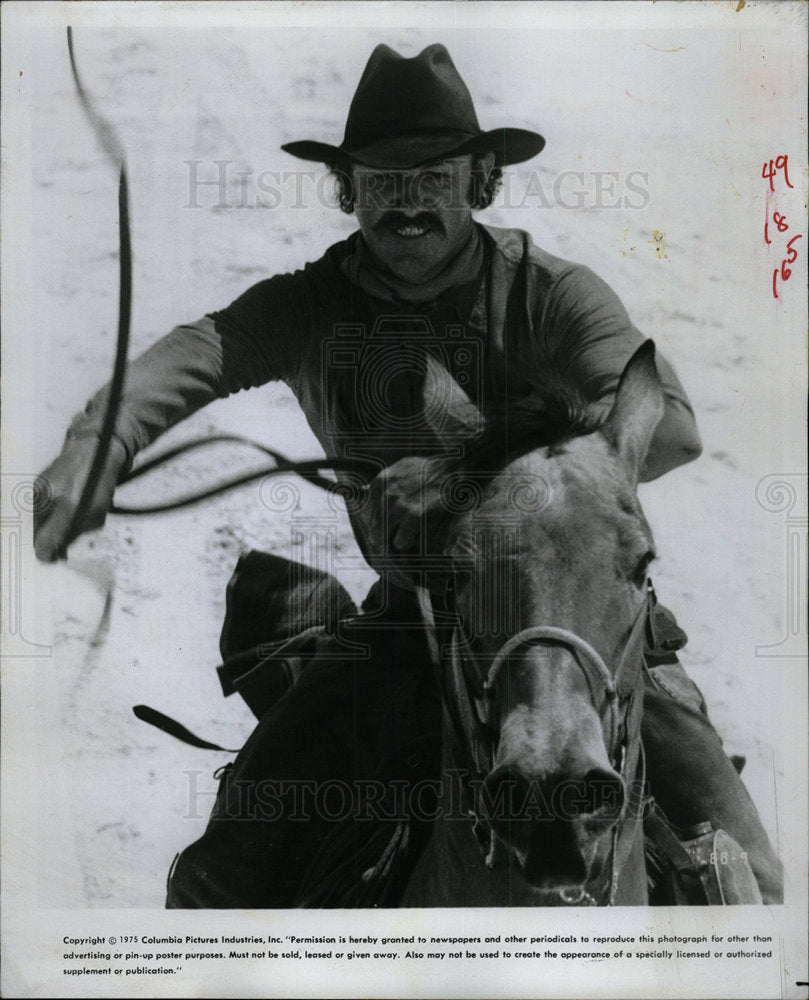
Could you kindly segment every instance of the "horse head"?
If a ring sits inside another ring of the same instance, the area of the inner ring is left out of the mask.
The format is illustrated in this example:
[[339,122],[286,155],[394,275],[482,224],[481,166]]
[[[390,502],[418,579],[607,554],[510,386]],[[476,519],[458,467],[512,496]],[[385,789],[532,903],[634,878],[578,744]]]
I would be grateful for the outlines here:
[[637,751],[640,712],[629,714],[635,691],[639,688],[649,560],[655,556],[652,535],[635,494],[643,463],[664,407],[663,391],[654,363],[654,345],[648,340],[626,365],[609,415],[600,424],[568,405],[510,414],[508,424],[494,424],[444,481],[444,495],[456,503],[446,532],[446,550],[454,568],[456,626],[447,698],[479,779],[474,808],[490,840],[488,862],[507,861],[535,891],[575,899],[600,877],[615,846],[614,831],[625,813],[627,798],[627,751]]

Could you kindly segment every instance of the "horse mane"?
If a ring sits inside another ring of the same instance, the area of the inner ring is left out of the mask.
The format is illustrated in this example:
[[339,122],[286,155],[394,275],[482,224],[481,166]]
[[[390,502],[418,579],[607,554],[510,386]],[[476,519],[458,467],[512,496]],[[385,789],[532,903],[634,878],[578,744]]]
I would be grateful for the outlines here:
[[487,411],[483,428],[477,438],[466,442],[461,457],[448,461],[451,471],[483,473],[497,473],[513,461],[538,448],[545,447],[551,450],[561,449],[568,440],[594,432],[604,419],[589,406],[576,388],[560,380],[550,387],[516,400],[507,397],[499,401]]

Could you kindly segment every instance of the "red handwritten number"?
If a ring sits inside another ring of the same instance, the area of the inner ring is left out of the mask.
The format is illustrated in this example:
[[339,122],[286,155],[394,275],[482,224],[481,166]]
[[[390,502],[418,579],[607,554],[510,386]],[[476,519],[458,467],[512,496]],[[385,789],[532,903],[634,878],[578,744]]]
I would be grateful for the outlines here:
[[778,157],[775,162],[776,170],[783,169],[785,181],[788,187],[793,188],[793,185],[790,183],[788,175],[788,156],[784,154]]
[[[775,211],[772,217],[779,233],[785,232],[790,228],[785,216],[781,213]],[[772,241],[769,237],[769,217],[765,221],[764,233],[766,245],[771,245]]]
[[791,276],[793,270],[786,265],[796,262],[798,255],[797,250],[791,245],[803,236],[799,234],[791,239],[787,245],[787,257],[782,260],[780,268],[773,269],[772,288],[774,298],[779,299],[777,288],[777,281],[780,270],[781,281],[787,281]]
[[795,241],[803,237],[800,233],[791,239],[787,244],[788,258],[787,257],[788,263],[793,263],[797,259],[798,253],[792,246]]
[[790,189],[794,186],[789,182],[788,169],[788,154],[783,154],[764,163],[761,176],[769,181],[770,191],[774,193],[774,178],[779,171],[783,171],[785,183]]
[[[761,177],[769,181],[769,190],[767,197],[764,231],[765,242],[768,246],[772,244],[769,234],[770,214],[769,210],[770,194],[775,192],[774,179],[782,171],[784,181],[789,188],[793,188],[788,176],[788,154],[782,154],[763,163]],[[793,263],[797,260],[798,252],[792,245],[801,238],[800,234],[791,238],[786,245],[786,255],[782,260],[780,266],[773,269],[772,280],[772,292],[775,299],[780,299],[778,291],[779,275],[782,282],[789,280],[792,274],[792,270],[788,265]],[[771,216],[779,234],[787,232],[790,228],[786,217],[782,212],[774,211]]]

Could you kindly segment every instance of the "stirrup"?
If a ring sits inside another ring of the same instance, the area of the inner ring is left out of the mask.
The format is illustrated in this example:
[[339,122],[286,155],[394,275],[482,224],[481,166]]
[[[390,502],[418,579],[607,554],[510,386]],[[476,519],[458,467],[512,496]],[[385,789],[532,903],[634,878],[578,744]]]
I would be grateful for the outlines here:
[[649,799],[644,816],[644,826],[650,905],[762,905],[762,898],[746,852],[725,830],[713,828],[710,822],[702,822],[682,831],[674,827],[654,800]]

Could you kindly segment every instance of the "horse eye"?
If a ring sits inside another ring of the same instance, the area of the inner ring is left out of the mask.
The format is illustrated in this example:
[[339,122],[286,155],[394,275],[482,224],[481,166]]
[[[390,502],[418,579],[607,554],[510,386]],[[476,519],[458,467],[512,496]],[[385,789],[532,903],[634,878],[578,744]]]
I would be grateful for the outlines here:
[[639,561],[636,567],[632,580],[637,587],[642,588],[646,583],[648,568],[650,564],[656,557],[654,551],[647,551]]

